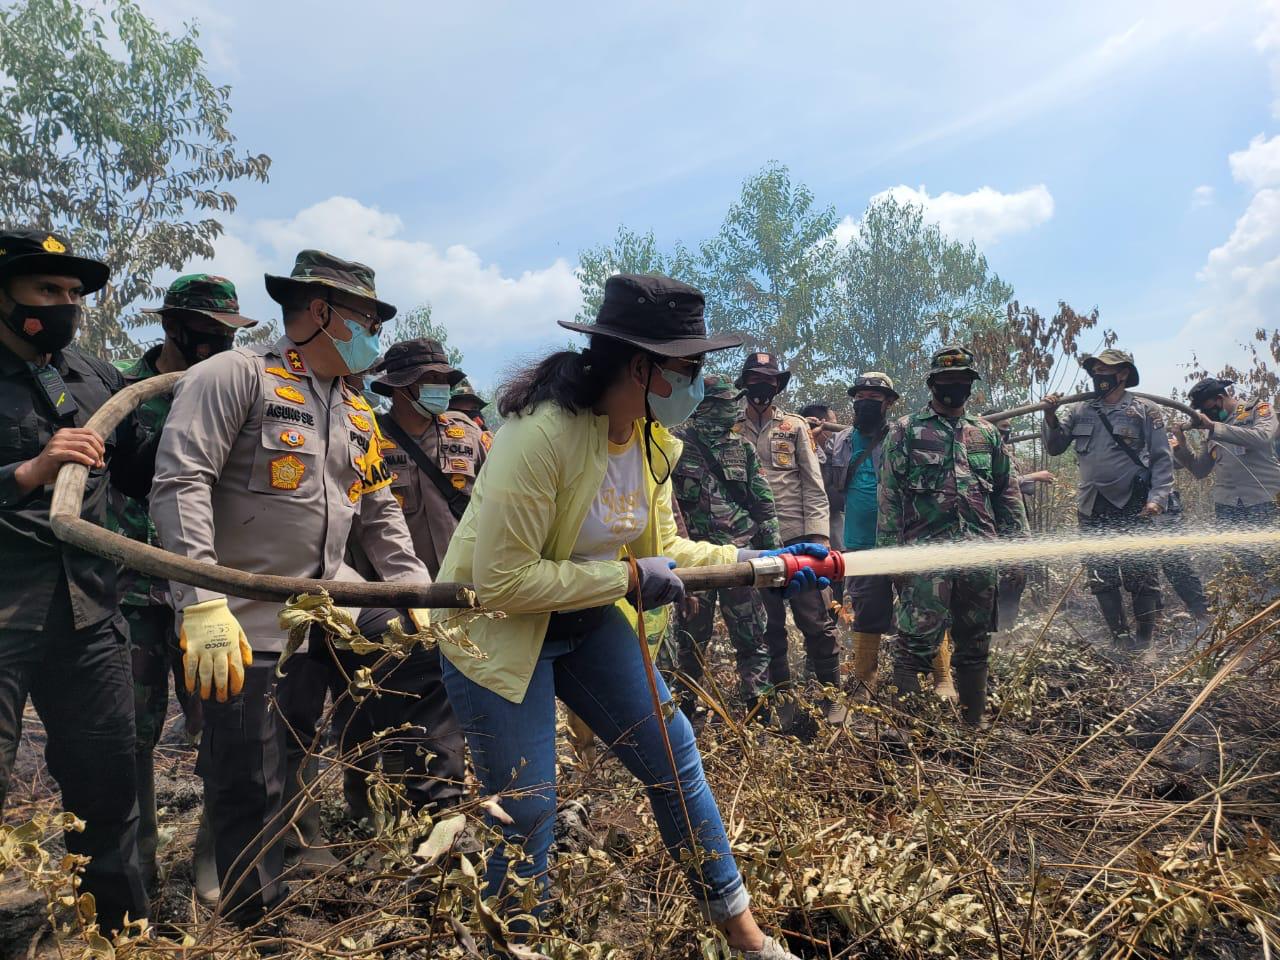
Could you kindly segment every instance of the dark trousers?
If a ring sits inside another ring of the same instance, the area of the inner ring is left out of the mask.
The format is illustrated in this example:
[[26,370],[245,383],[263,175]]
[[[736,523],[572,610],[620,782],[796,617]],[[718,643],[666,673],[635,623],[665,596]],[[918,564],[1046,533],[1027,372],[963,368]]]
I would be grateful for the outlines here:
[[83,875],[83,890],[95,896],[100,924],[107,930],[120,928],[126,911],[131,919],[147,917],[149,906],[138,859],[137,842],[138,814],[134,760],[134,700],[127,641],[121,626],[109,620],[75,631],[65,588],[55,602],[43,632],[0,630],[0,809],[6,797],[20,740],[23,710],[29,695],[47,735],[45,757],[49,772],[62,790],[62,806],[85,822],[85,830],[65,833],[67,851],[92,858]]
[[[1110,556],[1099,554],[1086,557],[1087,587],[1095,594],[1117,591],[1122,587],[1135,596],[1159,596],[1158,575],[1155,562],[1147,555]],[[1092,515],[1079,514],[1079,527],[1085,534],[1130,533],[1150,532],[1151,520],[1139,516],[1146,499],[1135,495],[1125,506],[1117,507],[1099,495],[1095,500]]]
[[[831,595],[830,589],[800,593],[787,600],[783,598],[781,590],[766,589],[759,591],[767,616],[765,639],[769,654],[769,680],[775,687],[790,683],[791,675],[788,659],[788,640],[786,628],[786,610],[789,603],[796,625],[803,637],[807,657],[812,664],[819,680],[827,683],[838,679],[838,636],[835,623],[829,615]],[[788,541],[788,545],[806,541],[800,538]]]
[[[372,673],[383,694],[369,695],[353,714],[365,724],[359,730],[382,729],[408,723],[413,726],[382,741],[382,750],[399,754],[406,773],[406,790],[415,803],[445,802],[462,794],[463,738],[442,686],[438,650],[419,648],[402,661],[374,653],[363,656],[334,649],[325,639],[312,636],[309,652],[285,662],[283,678],[275,679],[276,657],[259,653],[247,671],[244,691],[224,704],[207,701],[198,771],[205,780],[206,808],[214,835],[218,872],[228,915],[238,923],[251,925],[283,899],[284,842],[293,809],[285,804],[286,795],[297,796],[299,785],[286,783],[287,771],[301,769],[302,758],[312,746],[323,709],[326,688],[342,699],[357,669],[387,660]],[[367,608],[356,621],[365,636],[377,636],[397,611]],[[424,783],[434,777],[443,782]]]
[[884,575],[859,575],[846,578],[846,588],[851,601],[853,613],[853,629],[860,633],[883,634],[892,632],[894,606],[892,577]]

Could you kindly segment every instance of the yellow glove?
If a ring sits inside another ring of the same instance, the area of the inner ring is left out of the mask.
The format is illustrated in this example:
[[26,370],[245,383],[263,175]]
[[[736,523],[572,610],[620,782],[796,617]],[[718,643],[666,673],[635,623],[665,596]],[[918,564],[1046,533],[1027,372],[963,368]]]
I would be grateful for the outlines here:
[[217,702],[226,702],[229,692],[233,695],[241,693],[244,681],[244,667],[252,663],[252,652],[240,624],[230,611],[225,597],[190,605],[183,610],[180,637],[187,692],[194,692],[198,675],[200,683],[200,695],[204,700],[210,698],[211,686],[216,690]]
[[431,622],[430,609],[426,608],[412,608],[407,611],[418,633],[423,632]]

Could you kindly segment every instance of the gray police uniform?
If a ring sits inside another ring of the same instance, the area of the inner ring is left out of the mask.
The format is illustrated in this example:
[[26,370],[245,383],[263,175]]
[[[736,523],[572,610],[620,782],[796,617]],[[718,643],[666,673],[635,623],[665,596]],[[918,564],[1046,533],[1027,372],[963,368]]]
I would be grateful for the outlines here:
[[[410,453],[389,439],[384,452],[385,463],[392,473],[391,492],[402,508],[417,555],[425,562],[433,577],[438,574],[440,564],[459,521],[437,482],[418,467]],[[435,464],[442,480],[452,492],[451,497],[458,506],[465,507],[492,440],[487,431],[482,431],[466,414],[456,411],[447,411],[436,416],[420,435],[411,437],[430,463]],[[383,416],[384,426],[390,415]]]
[[[1074,444],[1079,466],[1078,510],[1080,527],[1085,532],[1127,530],[1147,526],[1139,514],[1148,500],[1166,508],[1173,484],[1173,461],[1163,417],[1158,406],[1124,391],[1117,403],[1105,404],[1099,399],[1073,404],[1059,412],[1057,428],[1045,422],[1041,428],[1047,452],[1059,456]],[[1100,555],[1087,558],[1088,586],[1097,597],[1111,630],[1118,636],[1128,633],[1118,595],[1121,585],[1133,595],[1134,612],[1141,628],[1152,626],[1159,607],[1158,572],[1148,557],[1114,558]],[[1102,420],[1104,414],[1116,436],[1114,440]],[[1137,463],[1119,444],[1124,444],[1137,458]]]
[[[380,457],[369,403],[340,380],[314,376],[294,343],[284,337],[271,347],[239,348],[214,356],[189,370],[177,385],[167,428],[161,438],[151,496],[152,517],[165,548],[197,560],[220,563],[253,573],[349,580],[362,579],[344,560],[349,534],[358,516],[360,546],[381,579],[429,581],[429,573],[415,554],[404,517],[390,489],[391,476]],[[207,701],[198,770],[205,780],[206,807],[214,833],[219,876],[224,891],[239,883],[232,905],[237,920],[252,922],[282,897],[283,848],[277,839],[288,753],[293,766],[309,744],[298,743],[268,704],[273,685],[282,713],[296,712],[289,675],[273,684],[275,660],[287,637],[278,625],[279,604],[228,597],[229,605],[258,657],[246,671],[244,692],[225,704]],[[439,668],[410,657],[395,668],[427,688],[411,692],[430,695],[439,684]],[[172,592],[177,610],[221,595],[173,581]],[[396,612],[371,609],[360,614],[361,627],[372,632]],[[312,643],[314,657],[340,656],[325,643]],[[227,875],[236,859],[243,878]]]
[[1198,454],[1183,445],[1173,452],[1178,465],[1187,468],[1196,478],[1214,477],[1212,494],[1217,519],[1228,522],[1253,523],[1272,521],[1277,515],[1277,497],[1280,493],[1280,466],[1273,443],[1276,420],[1271,404],[1263,400],[1247,404],[1241,402],[1231,422],[1215,424]]
[[[745,412],[732,429],[755,446],[763,471],[773,491],[783,543],[788,545],[830,535],[830,514],[819,459],[804,419],[774,409],[772,417],[757,427]],[[819,681],[838,683],[838,638],[834,620],[829,616],[830,590],[800,593],[789,600],[794,619],[804,638],[807,657]],[[786,603],[780,591],[761,591],[767,614],[766,641],[770,655],[769,680],[775,685],[787,684],[792,678],[787,660]]]

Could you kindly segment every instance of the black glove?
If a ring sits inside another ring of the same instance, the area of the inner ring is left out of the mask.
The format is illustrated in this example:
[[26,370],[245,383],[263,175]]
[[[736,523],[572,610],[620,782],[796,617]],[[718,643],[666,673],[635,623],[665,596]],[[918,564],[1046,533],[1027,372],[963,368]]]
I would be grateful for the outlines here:
[[674,561],[666,557],[649,557],[637,560],[637,569],[640,582],[640,600],[642,610],[649,610],[681,601],[685,594],[683,582],[672,572],[676,565]]

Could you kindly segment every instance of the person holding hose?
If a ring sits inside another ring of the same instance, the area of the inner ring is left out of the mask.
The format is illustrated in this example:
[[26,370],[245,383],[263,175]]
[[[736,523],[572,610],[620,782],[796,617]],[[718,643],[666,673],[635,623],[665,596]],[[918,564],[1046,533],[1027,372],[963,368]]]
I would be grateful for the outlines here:
[[[499,392],[498,409],[505,419],[440,569],[441,580],[473,583],[480,603],[507,616],[471,623],[470,638],[487,656],[480,660],[443,646],[445,686],[467,739],[481,789],[496,796],[512,822],[502,827],[505,839],[525,852],[514,872],[545,886],[556,801],[556,698],[584,720],[636,777],[644,781],[665,845],[682,864],[705,916],[722,929],[735,954],[753,960],[787,960],[794,955],[762,932],[749,910],[749,898],[703,772],[690,723],[678,709],[655,715],[651,682],[664,703],[671,700],[666,685],[645,657],[634,623],[618,602],[630,597],[649,612],[683,599],[683,585],[671,568],[729,563],[768,554],[680,538],[673,517],[670,477],[683,447],[667,430],[688,418],[701,399],[703,354],[739,345],[738,336],[707,337],[700,291],[664,276],[610,276],[595,323],[559,323],[591,338],[585,351],[561,350],[514,376]],[[500,894],[508,871],[508,852],[502,845],[490,855],[486,871],[487,894]],[[786,586],[789,592],[821,588],[827,581],[803,569]],[[804,543],[769,552],[827,556],[822,545]],[[647,634],[655,629],[649,616],[642,619]]]

